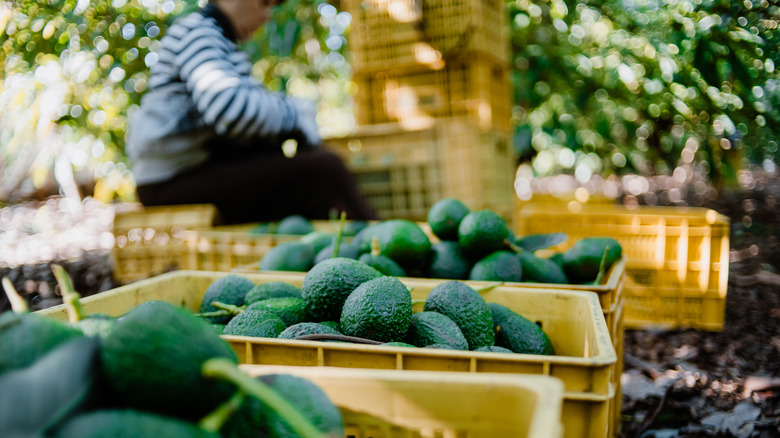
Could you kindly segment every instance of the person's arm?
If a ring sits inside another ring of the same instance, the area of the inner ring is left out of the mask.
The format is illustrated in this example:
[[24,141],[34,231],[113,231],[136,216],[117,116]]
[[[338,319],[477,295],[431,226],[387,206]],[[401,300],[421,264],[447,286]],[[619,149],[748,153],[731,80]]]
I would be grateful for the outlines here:
[[217,27],[203,25],[188,29],[184,27],[175,30],[171,37],[175,40],[168,47],[171,51],[181,79],[185,84],[205,122],[214,128],[217,134],[237,138],[262,137],[281,137],[294,135],[298,124],[296,112],[288,98],[283,94],[270,92],[251,79],[251,65],[244,54],[235,50],[233,44],[223,37]]

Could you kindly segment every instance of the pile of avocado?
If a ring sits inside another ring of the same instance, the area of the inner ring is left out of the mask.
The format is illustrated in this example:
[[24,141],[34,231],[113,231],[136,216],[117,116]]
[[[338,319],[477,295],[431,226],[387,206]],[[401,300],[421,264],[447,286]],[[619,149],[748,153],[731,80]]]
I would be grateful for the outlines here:
[[101,315],[82,315],[77,304],[70,307],[71,322],[60,322],[30,312],[11,284],[4,279],[3,286],[9,296],[14,295],[14,310],[0,315],[0,437],[102,438],[159,437],[178,438],[344,436],[342,413],[318,386],[303,378],[284,374],[264,375],[254,379],[240,371],[233,351],[204,320],[183,309],[162,301],[145,302],[118,318]]
[[422,311],[414,313],[410,289],[396,277],[388,276],[359,260],[338,257],[328,259],[314,266],[305,276],[300,289],[288,283],[276,281],[256,285],[239,274],[228,274],[215,280],[205,292],[199,315],[211,322],[215,332],[226,335],[291,339],[314,339],[332,342],[355,342],[369,344],[459,350],[554,355],[555,351],[549,338],[538,325],[512,310],[499,304],[486,302],[480,292],[461,281],[452,280],[441,283],[432,289],[425,300]]
[[[446,197],[433,205],[428,212],[427,221],[433,236],[429,237],[418,224],[407,220],[393,219],[367,225],[361,221],[351,227],[349,237],[318,231],[302,226],[300,231],[309,230],[300,240],[283,243],[271,249],[260,262],[260,271],[308,271],[327,259],[338,257],[358,260],[389,276],[400,277],[418,277],[460,280],[475,280],[569,284],[597,284],[603,280],[604,274],[622,255],[622,247],[613,237],[592,237],[581,239],[565,251],[546,258],[537,256],[535,252],[565,241],[567,236],[561,233],[520,237],[514,235],[501,216],[490,210],[471,211],[462,201]],[[298,216],[295,221],[306,221]]]

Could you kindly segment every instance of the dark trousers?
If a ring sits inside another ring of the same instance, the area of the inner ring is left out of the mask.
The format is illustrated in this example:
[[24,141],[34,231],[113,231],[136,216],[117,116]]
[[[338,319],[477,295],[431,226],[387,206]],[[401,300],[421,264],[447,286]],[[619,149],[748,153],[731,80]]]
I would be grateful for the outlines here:
[[328,219],[331,211],[345,212],[348,220],[373,220],[379,218],[361,194],[355,178],[336,154],[321,149],[300,153],[291,158],[284,156],[279,149],[273,148],[273,152],[239,152],[233,147],[226,149],[215,149],[211,161],[164,182],[138,186],[137,195],[144,206],[210,203],[217,207],[225,224],[230,224],[277,220],[293,214],[299,214],[310,219]]

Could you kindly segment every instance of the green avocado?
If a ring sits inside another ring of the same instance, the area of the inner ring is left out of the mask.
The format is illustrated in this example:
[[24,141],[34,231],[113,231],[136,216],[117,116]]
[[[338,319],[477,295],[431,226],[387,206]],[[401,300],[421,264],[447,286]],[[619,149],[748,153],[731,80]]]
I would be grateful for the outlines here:
[[290,241],[281,243],[270,249],[260,261],[260,271],[288,271],[303,272],[309,270],[314,262],[313,244],[299,241]]
[[396,277],[406,277],[406,271],[392,259],[381,254],[377,255],[365,253],[360,256],[358,260],[378,270],[384,275]]
[[373,225],[360,232],[360,238],[356,237],[356,242],[359,246],[361,254],[371,251],[371,243],[373,238],[377,239],[380,253],[396,262],[406,270],[420,266],[426,261],[431,245],[428,237],[418,224],[407,220],[398,219],[384,221]]
[[[354,259],[358,259],[359,255],[359,248],[356,244],[345,242],[341,242],[339,245],[338,257]],[[314,261],[315,265],[325,260],[333,257],[335,246],[334,242],[325,247],[316,254]]]
[[306,303],[308,314],[315,321],[339,320],[344,302],[354,289],[366,281],[383,276],[379,271],[359,261],[346,258],[339,257],[326,260],[316,265],[305,275],[302,286],[302,297]]
[[370,280],[359,285],[349,296],[344,303],[340,320],[340,327],[345,335],[370,339],[382,342],[402,341],[408,331],[412,315],[412,305],[411,294],[405,285],[395,277],[384,276]]
[[302,322],[288,327],[278,335],[278,339],[296,339],[302,336],[313,334],[322,334],[343,335],[343,333],[324,323]]
[[489,303],[489,308],[492,313],[493,325],[495,332],[495,345],[506,348],[516,353],[548,355],[555,355],[555,350],[549,338],[546,334],[538,325],[510,309],[502,305],[495,303]]
[[442,241],[432,244],[427,271],[427,275],[431,278],[437,278],[457,280],[463,280],[467,279],[473,265],[473,263],[466,257],[457,241]]
[[495,281],[518,282],[522,281],[523,275],[523,268],[521,260],[517,253],[501,250],[492,253],[477,261],[472,268],[469,274],[469,280]]
[[179,438],[219,438],[219,434],[208,432],[200,428],[195,424],[159,415],[154,413],[131,410],[99,410],[82,414],[73,418],[63,425],[56,435],[55,438],[129,438],[152,437]]
[[201,370],[203,363],[209,359],[219,357],[238,363],[232,348],[216,334],[208,322],[168,303],[158,301],[138,306],[123,316],[103,342],[101,353],[103,378],[114,399],[121,400],[124,406],[190,420],[200,419],[230,397],[235,392],[231,384],[202,377]]
[[524,251],[519,254],[523,269],[523,281],[529,282],[563,284],[567,284],[568,280],[562,268],[553,261],[549,259],[537,257],[529,251]]
[[471,211],[464,203],[459,200],[451,198],[444,198],[435,203],[428,211],[427,220],[433,234],[443,241],[458,241],[458,228],[462,219]]
[[622,247],[614,238],[608,237],[591,237],[581,239],[570,248],[563,253],[563,269],[567,277],[572,284],[579,284],[593,281],[597,278],[602,259],[608,248],[605,266],[605,272],[622,256]]
[[8,311],[0,314],[0,373],[29,366],[42,356],[69,340],[84,336],[80,330],[67,324],[34,314],[28,313],[16,313]]
[[[219,302],[232,305],[240,306],[244,304],[247,293],[255,286],[253,282],[245,277],[237,274],[228,274],[213,281],[206,290],[202,299],[200,306],[200,313],[214,312],[221,309],[212,306],[212,302]],[[222,316],[218,317],[209,317],[205,319],[213,323],[225,324],[230,320],[231,316]]]
[[[322,389],[309,380],[288,374],[270,374],[255,377],[260,381],[267,385],[285,399],[297,410],[305,416],[315,428],[322,432],[324,437],[341,437],[345,436],[343,419],[339,408],[335,406]],[[273,438],[295,438],[299,436],[276,412],[268,408],[260,401],[253,397],[247,397],[232,419],[224,425],[220,431],[224,438],[264,437]]]
[[[266,337],[275,338],[287,327],[282,319],[275,313],[269,310],[256,308],[252,309],[248,308],[232,318],[228,324],[226,325],[222,334],[235,336]],[[262,302],[252,304],[254,306]]]
[[310,233],[303,236],[299,241],[303,243],[309,243],[312,245],[314,254],[318,254],[322,249],[329,245],[333,244],[337,238],[336,234],[322,231],[314,231]]
[[406,342],[418,347],[424,347],[433,344],[447,344],[458,350],[468,350],[468,343],[462,332],[455,322],[446,316],[437,312],[427,311],[423,311],[412,315],[410,326],[406,336]]
[[507,237],[509,233],[506,223],[498,214],[490,210],[472,211],[464,217],[460,223],[458,230],[458,241],[464,252],[467,256],[478,259],[503,248]]
[[292,215],[284,218],[277,224],[276,234],[299,235],[305,235],[314,231],[314,227],[308,219],[300,215]]
[[287,327],[307,320],[306,307],[305,301],[299,297],[281,297],[279,298],[271,298],[253,303],[246,308],[247,311],[255,309],[267,310],[277,315],[284,323]]
[[431,311],[441,313],[454,321],[461,330],[469,345],[469,351],[485,346],[494,345],[493,319],[490,309],[482,296],[468,285],[459,281],[447,281],[434,287],[429,294],[424,303],[424,311]]
[[484,352],[488,352],[507,353],[514,353],[514,352],[506,348],[497,346],[489,346],[487,347],[482,347],[475,350],[473,351]]
[[262,283],[255,286],[246,293],[244,304],[249,305],[255,302],[262,301],[271,298],[281,298],[285,297],[298,298],[302,298],[301,289],[289,283],[278,281],[274,281],[266,283]]

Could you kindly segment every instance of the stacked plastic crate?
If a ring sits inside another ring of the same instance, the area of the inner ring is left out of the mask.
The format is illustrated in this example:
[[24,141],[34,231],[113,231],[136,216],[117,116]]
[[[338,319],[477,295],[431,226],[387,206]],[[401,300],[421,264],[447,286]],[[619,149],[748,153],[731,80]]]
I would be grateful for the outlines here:
[[443,197],[456,197],[474,208],[489,208],[510,215],[513,202],[514,159],[510,141],[511,91],[509,75],[508,15],[501,0],[346,0],[341,5],[352,17],[350,48],[354,82],[357,86],[355,101],[357,129],[348,136],[328,139],[328,144],[343,156],[357,175],[366,196],[383,218],[424,219],[429,207]]

